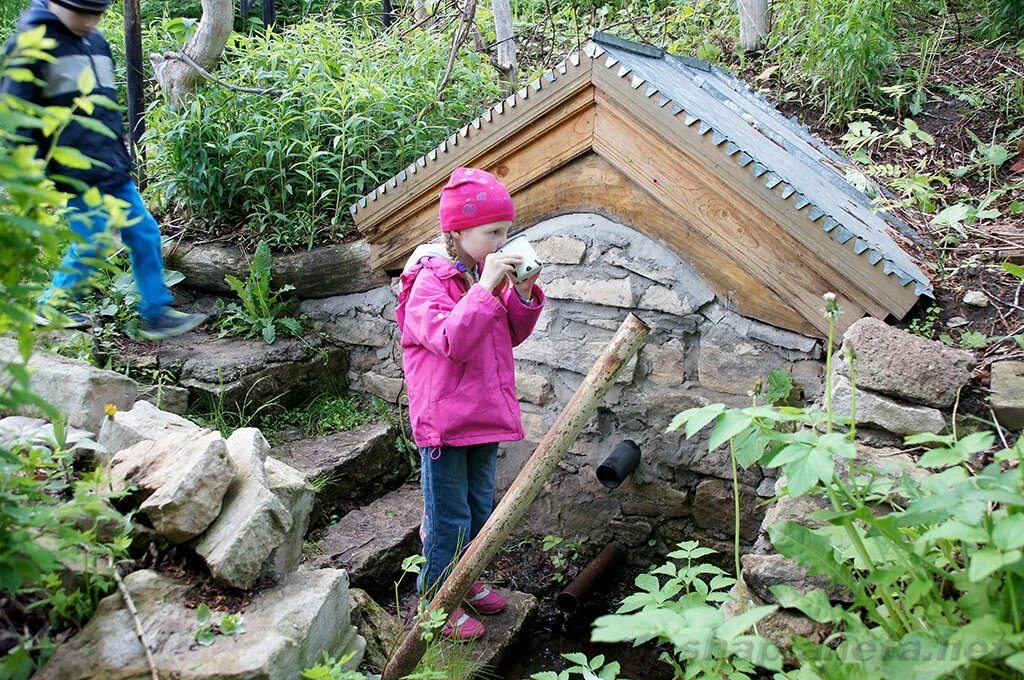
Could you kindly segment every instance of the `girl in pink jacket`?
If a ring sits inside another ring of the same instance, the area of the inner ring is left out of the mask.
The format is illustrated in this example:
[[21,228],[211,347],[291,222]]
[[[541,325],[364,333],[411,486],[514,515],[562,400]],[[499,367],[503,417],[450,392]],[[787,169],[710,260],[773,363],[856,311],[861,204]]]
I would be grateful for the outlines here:
[[[512,348],[527,338],[535,326],[545,300],[534,276],[516,285],[510,276],[521,260],[518,256],[495,252],[506,240],[516,212],[506,187],[492,174],[479,169],[457,168],[440,195],[440,224],[444,242],[419,246],[402,273],[396,316],[402,335],[403,359],[413,437],[421,453],[424,517],[421,532],[426,560],[418,581],[419,592],[429,595],[444,580],[468,543],[477,535],[492,512],[498,442],[522,440],[524,435],[516,390]],[[477,639],[486,633],[484,625],[460,607],[452,613],[443,633],[461,639]],[[505,598],[477,581],[465,601],[478,614],[497,614],[505,608]]]

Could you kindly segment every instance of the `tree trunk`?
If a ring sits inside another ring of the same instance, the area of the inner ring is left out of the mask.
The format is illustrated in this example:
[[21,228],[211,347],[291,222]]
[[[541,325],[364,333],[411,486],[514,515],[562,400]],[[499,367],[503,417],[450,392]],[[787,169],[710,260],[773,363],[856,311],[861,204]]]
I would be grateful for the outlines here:
[[740,31],[740,48],[745,52],[759,51],[763,46],[763,42],[770,29],[768,5],[768,0],[738,0]]
[[492,0],[492,5],[494,17],[497,43],[497,62],[498,68],[510,83],[514,82],[517,69],[517,55],[510,4],[509,0]]
[[426,0],[413,0],[414,12],[414,23],[422,25],[427,21],[428,14],[427,13]]
[[[202,15],[197,31],[182,50],[207,71],[213,71],[221,56],[233,28],[234,12],[234,0],[202,0]],[[165,94],[169,97],[172,107],[178,107],[184,104],[194,91],[196,84],[201,76],[190,66],[182,61],[151,53],[150,58],[153,64],[156,78]]]

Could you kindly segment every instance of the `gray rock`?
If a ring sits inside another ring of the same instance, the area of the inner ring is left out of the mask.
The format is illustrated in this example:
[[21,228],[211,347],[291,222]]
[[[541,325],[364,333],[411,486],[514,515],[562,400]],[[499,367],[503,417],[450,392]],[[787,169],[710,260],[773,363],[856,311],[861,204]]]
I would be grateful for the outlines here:
[[207,528],[220,513],[223,498],[235,476],[236,468],[229,455],[224,441],[219,433],[206,430],[195,430],[163,438],[158,441],[143,441],[119,452],[112,458],[110,470],[111,485],[114,490],[124,489],[129,483],[137,487],[136,497],[143,499],[139,507],[160,534],[177,543],[191,539]]
[[908,435],[918,433],[939,433],[945,431],[946,423],[941,412],[933,408],[902,403],[862,389],[856,390],[855,413],[852,387],[847,378],[837,374],[833,381],[833,412],[839,419],[848,419],[853,416],[858,424],[876,426],[898,435]]
[[401,563],[404,558],[419,552],[420,548],[418,532],[422,515],[422,494],[417,486],[407,486],[389,494],[365,507],[350,512],[337,523],[329,528],[323,542],[324,559],[316,560],[347,570],[353,584],[374,592],[389,592],[401,574]]
[[305,314],[321,328],[334,343],[375,347],[386,347],[395,344],[398,333],[394,312],[396,297],[389,286],[383,286],[364,293],[331,297],[323,299],[305,301],[300,306],[300,312]]
[[649,359],[651,368],[646,378],[655,384],[668,386],[681,385],[685,378],[686,362],[686,355],[683,344],[677,338],[660,345],[647,345],[641,350],[645,359]]
[[103,445],[111,455],[145,440],[157,440],[197,431],[201,429],[194,423],[178,415],[161,410],[146,401],[137,401],[130,410],[118,410],[113,417],[105,419],[99,435],[99,443]]
[[274,454],[279,460],[300,471],[316,490],[312,522],[314,526],[323,524],[326,519],[333,515],[341,516],[377,498],[387,491],[394,489],[407,480],[412,471],[408,457],[400,452],[396,444],[397,434],[395,428],[385,421],[364,425],[345,432],[283,444],[276,448]]
[[264,467],[269,488],[288,511],[293,521],[281,545],[272,551],[264,567],[264,574],[274,580],[279,581],[298,567],[305,538],[309,526],[315,492],[301,472],[274,458],[267,456]]
[[[315,298],[360,292],[387,283],[388,279],[384,273],[369,266],[369,247],[364,239],[354,242],[317,247],[311,250],[275,255],[272,264],[273,284],[276,289],[288,284],[295,286],[294,294],[300,298]],[[243,280],[248,276],[250,258],[237,247],[218,244],[177,243],[164,252],[168,266],[184,273],[187,287],[219,293],[233,293],[225,281],[225,274],[231,274]]]
[[726,323],[719,323],[706,330],[701,337],[698,365],[698,379],[705,388],[729,394],[746,395],[753,390],[757,381],[765,381],[772,369],[788,367],[789,362],[763,342],[744,338]]
[[[535,332],[515,349],[516,360],[526,360],[584,375],[588,373],[614,335],[613,331],[592,328],[582,325],[571,326],[574,330],[579,327],[581,335],[585,334],[585,338],[576,338],[565,332]],[[619,384],[632,382],[636,368],[637,359],[635,355],[619,373],[616,380]],[[614,323],[616,327],[621,326],[621,320]],[[527,367],[522,368],[528,372],[532,370]]]
[[[718,479],[705,479],[697,485],[693,508],[694,523],[700,527],[733,535],[734,531],[734,502],[731,483]],[[741,485],[740,494],[740,533],[742,538],[753,542],[756,537],[764,515],[764,511],[755,492]]]
[[630,308],[634,306],[636,302],[630,278],[617,279],[579,280],[559,278],[544,282],[544,291],[548,298],[586,302],[599,305]]
[[221,584],[241,589],[249,589],[255,583],[272,551],[283,543],[293,521],[290,513],[268,486],[264,465],[270,446],[257,428],[243,428],[234,432],[226,442],[228,452],[238,471],[224,497],[222,511],[193,546],[196,552],[204,561],[215,579]]
[[[361,662],[365,642],[350,623],[350,607],[347,575],[341,570],[325,569],[294,573],[278,586],[254,595],[242,614],[245,634],[217,636],[213,645],[206,647],[195,644],[192,633],[196,627],[196,612],[184,605],[189,587],[153,571],[143,570],[127,575],[124,580],[139,612],[139,617],[149,640],[160,677],[184,680],[296,680],[300,671],[321,661],[324,651],[337,659],[354,652],[348,666],[353,669]],[[130,615],[118,592],[101,600],[94,616],[80,633],[59,647],[42,670],[35,677],[39,680],[141,680],[151,675]],[[215,618],[226,612],[215,612]]]
[[[821,496],[802,495],[796,498],[786,495],[779,497],[777,501],[768,506],[763,519],[762,527],[766,529],[775,524],[786,521],[798,522],[810,528],[816,528],[827,526],[827,522],[812,518],[811,514],[820,510],[832,509],[827,499]],[[785,484],[784,474],[776,483],[776,488],[781,489]]]
[[[30,358],[28,366],[31,372],[30,387],[38,395],[60,410],[70,426],[98,432],[105,415],[106,404],[112,404],[119,409],[128,409],[136,400],[140,388],[137,383],[122,374],[97,368],[84,361],[70,358],[46,351],[37,350]],[[9,338],[0,338],[0,371],[10,363],[21,364],[21,358],[16,341]],[[14,415],[42,416],[37,408],[30,405],[22,405]]]
[[174,385],[141,385],[138,398],[152,404],[161,410],[180,415],[187,414],[189,394],[188,389]]
[[[853,323],[844,335],[843,348],[853,347],[857,355],[856,378],[858,387],[915,403],[941,408],[952,406],[959,388],[968,382],[974,359],[969,352],[950,348],[940,342],[928,340],[889,326],[881,321],[867,317]],[[839,361],[839,371],[849,378],[849,367]]]
[[[488,668],[496,668],[505,656],[505,652],[518,640],[536,613],[538,602],[536,596],[526,593],[496,588],[507,600],[509,606],[500,616],[486,617],[483,622],[487,630],[487,635],[475,643],[471,652],[471,664],[480,674]],[[452,641],[444,641],[444,645],[460,644]]]
[[1019,431],[1024,430],[1024,362],[1018,361],[1000,361],[992,364],[990,385],[992,392],[990,399],[995,414],[1000,424],[1006,428]]
[[580,264],[583,260],[587,246],[584,242],[578,239],[566,236],[551,236],[532,244],[539,258],[546,264]]
[[[23,416],[9,416],[0,419],[0,443],[7,444],[19,442],[38,444],[52,448],[56,445],[56,437],[53,424],[42,419]],[[95,436],[92,432],[72,427],[65,427],[63,446],[74,451],[81,443],[84,447],[89,440],[94,440]]]
[[536,373],[520,372],[515,375],[517,392],[520,398],[535,404],[544,405],[551,401],[553,397],[553,391],[551,383],[545,376]]
[[369,594],[358,588],[350,588],[352,622],[358,632],[366,641],[365,664],[375,671],[382,671],[399,643],[403,632],[401,622],[375,602]]
[[976,290],[971,290],[966,293],[963,299],[964,304],[981,308],[987,307],[989,304],[989,299],[984,292]]
[[[830,632],[828,624],[820,624],[794,610],[780,609],[761,620],[757,625],[757,633],[775,644],[786,656],[793,643],[793,639],[798,636],[804,637],[816,642],[822,642]],[[740,597],[741,585],[737,584],[729,593],[731,599],[722,605],[721,611],[728,619],[740,613],[737,603]],[[744,588],[745,610],[767,604],[748,588]],[[793,663],[793,659],[787,658],[788,663]]]
[[849,592],[844,595],[843,590],[833,585],[827,577],[818,575],[811,575],[805,567],[779,554],[746,554],[741,557],[744,581],[758,597],[768,603],[779,603],[769,589],[777,585],[789,585],[802,594],[818,589],[826,591],[833,600],[850,600]]

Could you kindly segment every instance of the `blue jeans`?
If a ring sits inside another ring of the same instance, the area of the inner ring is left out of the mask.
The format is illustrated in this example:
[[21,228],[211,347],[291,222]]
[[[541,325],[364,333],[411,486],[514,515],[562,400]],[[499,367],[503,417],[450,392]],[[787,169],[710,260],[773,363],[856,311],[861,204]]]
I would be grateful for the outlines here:
[[417,583],[419,593],[433,594],[436,588],[450,573],[455,563],[466,547],[477,535],[490,516],[493,509],[498,444],[485,444],[465,447],[421,448],[420,452],[422,464],[421,483],[424,500],[424,516],[421,531],[424,546],[423,553],[427,561],[421,570]]
[[[165,284],[160,232],[157,223],[146,207],[133,181],[129,181],[106,193],[127,202],[129,221],[136,220],[134,224],[120,229],[119,234],[130,254],[132,269],[140,299],[138,310],[142,319],[151,320],[159,316],[174,299]],[[39,301],[45,303],[57,289],[65,291],[70,300],[79,297],[81,285],[95,270],[95,262],[103,256],[98,239],[106,232],[109,216],[102,208],[92,208],[86,204],[82,196],[78,195],[69,200],[66,216],[70,227],[81,239],[70,246],[64,257],[60,268],[53,276],[50,287]]]

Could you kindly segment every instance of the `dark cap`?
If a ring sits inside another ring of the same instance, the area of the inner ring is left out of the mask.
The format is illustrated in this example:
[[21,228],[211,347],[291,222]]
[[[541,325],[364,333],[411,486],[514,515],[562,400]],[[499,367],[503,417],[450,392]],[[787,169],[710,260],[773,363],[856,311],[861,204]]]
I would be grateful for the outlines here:
[[70,10],[81,13],[98,15],[107,10],[111,4],[111,0],[51,0],[56,4]]

